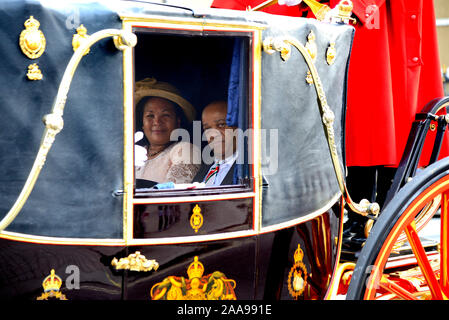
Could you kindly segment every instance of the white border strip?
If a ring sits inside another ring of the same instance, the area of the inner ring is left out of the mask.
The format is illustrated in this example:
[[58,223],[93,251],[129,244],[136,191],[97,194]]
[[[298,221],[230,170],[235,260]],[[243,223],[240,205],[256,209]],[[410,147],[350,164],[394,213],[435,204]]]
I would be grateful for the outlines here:
[[334,205],[335,205],[338,200],[342,195],[340,191],[326,204],[326,205],[321,208],[310,213],[302,217],[291,220],[281,223],[269,226],[270,227],[262,227],[260,233],[266,233],[275,231],[293,226],[313,219],[323,214],[327,211]]
[[165,204],[169,203],[196,202],[212,201],[237,199],[244,198],[255,198],[255,192],[245,192],[243,193],[232,193],[224,195],[222,194],[215,195],[193,196],[171,197],[163,198],[165,197],[149,198],[134,198],[133,203],[136,204]]
[[36,235],[31,235],[13,232],[5,231],[0,232],[0,238],[10,240],[22,242],[36,243],[40,244],[61,245],[81,245],[104,246],[126,246],[125,240],[121,238],[119,239],[83,238],[72,238],[40,236]]
[[239,231],[223,233],[204,235],[197,235],[178,237],[154,238],[134,239],[128,242],[128,245],[160,245],[177,244],[181,244],[185,243],[188,244],[200,242],[207,242],[211,241],[232,239],[246,237],[254,236],[258,234],[255,230],[244,230],[243,231]]

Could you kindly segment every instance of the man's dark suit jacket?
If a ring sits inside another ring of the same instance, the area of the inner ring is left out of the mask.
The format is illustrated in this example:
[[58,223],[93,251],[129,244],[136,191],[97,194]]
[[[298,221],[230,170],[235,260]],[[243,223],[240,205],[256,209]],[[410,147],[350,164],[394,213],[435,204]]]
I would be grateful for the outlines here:
[[[213,163],[211,164],[205,164],[203,163],[200,168],[198,172],[193,179],[192,182],[203,182],[204,179]],[[234,162],[225,177],[221,183],[221,185],[232,185],[233,183],[233,179],[236,162]]]

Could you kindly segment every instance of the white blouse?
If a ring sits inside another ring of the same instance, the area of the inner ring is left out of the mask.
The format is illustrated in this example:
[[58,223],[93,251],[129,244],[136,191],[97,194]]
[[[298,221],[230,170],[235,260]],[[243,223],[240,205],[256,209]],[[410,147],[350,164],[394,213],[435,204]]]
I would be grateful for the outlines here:
[[135,175],[136,179],[142,179],[154,181],[158,183],[164,183],[168,182],[179,183],[191,183],[194,177],[200,168],[201,158],[201,150],[196,146],[187,142],[178,142],[171,145],[154,158],[146,160],[143,166],[136,166],[135,170]]

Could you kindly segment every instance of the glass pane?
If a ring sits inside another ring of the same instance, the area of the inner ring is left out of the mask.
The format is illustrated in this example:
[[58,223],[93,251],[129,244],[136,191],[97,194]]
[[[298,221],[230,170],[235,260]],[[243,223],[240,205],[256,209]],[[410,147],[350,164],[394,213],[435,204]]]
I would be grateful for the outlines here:
[[209,34],[207,37],[193,32],[186,34],[169,34],[170,30],[164,31],[140,28],[135,30],[139,40],[135,48],[135,90],[134,94],[135,112],[135,172],[137,193],[143,188],[151,190],[158,189],[173,189],[200,188],[214,186],[246,184],[249,179],[247,154],[248,120],[248,53],[249,37],[240,37]]

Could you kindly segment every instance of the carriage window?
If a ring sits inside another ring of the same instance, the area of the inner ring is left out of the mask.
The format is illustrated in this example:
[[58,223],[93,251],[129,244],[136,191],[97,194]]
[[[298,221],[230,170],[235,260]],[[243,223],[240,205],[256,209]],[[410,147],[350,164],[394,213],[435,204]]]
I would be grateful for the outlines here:
[[[135,74],[134,98],[135,116],[135,172],[134,237],[138,238],[173,237],[222,233],[251,229],[253,225],[253,197],[242,195],[252,189],[250,152],[252,133],[250,124],[251,104],[249,97],[250,34],[203,33],[187,33],[139,28],[135,30],[138,40],[134,52]],[[240,193],[236,198],[232,193]]]
[[157,33],[142,28],[135,30],[139,40],[134,52],[135,60],[135,85],[134,95],[135,117],[135,164],[136,196],[160,196],[162,191],[195,193],[228,192],[235,192],[237,186],[249,188],[248,137],[248,55],[249,37],[195,34],[178,35]]

